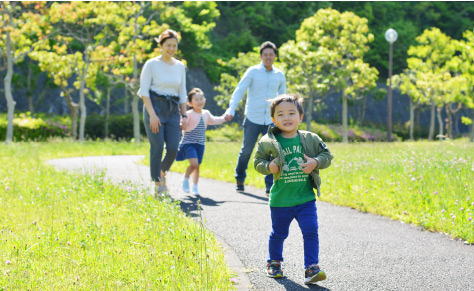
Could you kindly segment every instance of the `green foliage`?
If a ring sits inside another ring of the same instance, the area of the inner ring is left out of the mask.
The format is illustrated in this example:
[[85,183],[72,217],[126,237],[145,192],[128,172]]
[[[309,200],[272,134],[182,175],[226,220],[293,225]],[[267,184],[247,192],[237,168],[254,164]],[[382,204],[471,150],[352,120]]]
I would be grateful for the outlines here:
[[[14,120],[14,141],[46,141],[51,138],[56,137],[65,137],[69,136],[69,129],[71,125],[71,120],[69,116],[52,115],[48,115],[40,113],[33,116],[28,112],[26,113],[17,114]],[[133,138],[133,117],[131,113],[124,115],[110,115],[109,120],[109,138],[113,140],[129,140]],[[89,139],[95,140],[105,138],[105,116],[94,113],[89,116],[86,121],[86,127],[85,136]],[[0,114],[0,139],[5,137],[7,122],[5,114]],[[140,122],[140,130],[142,136],[146,136],[146,134],[143,122]],[[231,133],[229,137],[235,138]]]
[[[133,128],[133,114],[117,115],[109,115],[109,137],[114,140],[123,140],[121,139],[129,140],[134,137]],[[94,113],[94,114],[89,115],[86,121],[86,130],[85,134],[87,138],[89,138],[93,140],[105,138],[105,116],[98,114]],[[143,122],[140,122],[140,132],[142,136],[146,136],[146,134]]]
[[[232,73],[224,73],[220,76],[220,80],[219,85],[214,88],[219,94],[214,97],[214,99],[219,106],[224,109],[227,109],[232,95],[240,80],[249,67],[256,65],[260,63],[259,52],[259,48],[255,47],[252,52],[243,53],[239,53],[237,58],[233,58],[227,62],[221,61],[220,64],[228,69]],[[244,107],[245,107],[246,93],[241,102],[238,106],[236,110],[236,114],[243,116]]]
[[[17,142],[26,141],[45,141],[53,137],[66,137],[68,134],[68,129],[70,126],[70,119],[59,116],[47,116],[44,114],[38,114],[33,118],[29,112],[26,113],[16,114],[13,120],[13,125],[14,129],[13,134],[13,141]],[[6,129],[8,124],[6,114],[0,114],[0,140],[5,140]]]

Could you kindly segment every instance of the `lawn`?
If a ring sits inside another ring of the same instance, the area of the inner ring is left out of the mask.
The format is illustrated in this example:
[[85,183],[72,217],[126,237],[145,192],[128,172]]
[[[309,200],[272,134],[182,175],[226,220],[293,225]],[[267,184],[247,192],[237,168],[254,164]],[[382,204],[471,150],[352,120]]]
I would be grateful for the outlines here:
[[126,154],[142,154],[148,151],[148,145],[137,146],[131,143],[99,142],[76,143],[56,141],[51,143],[17,143],[9,145],[0,145],[0,237],[0,290],[59,290],[72,289],[89,290],[130,289],[145,290],[232,290],[231,274],[225,262],[222,251],[212,234],[205,230],[201,221],[192,220],[184,214],[176,203],[158,201],[130,185],[115,186],[105,181],[103,172],[88,176],[59,172],[43,163],[47,159],[70,156]]
[[[474,144],[464,140],[436,142],[360,143],[343,144],[339,143],[327,143],[335,158],[330,168],[321,171],[322,183],[322,200],[338,205],[347,206],[366,212],[377,214],[421,226],[428,230],[443,232],[455,237],[474,243],[474,157]],[[241,143],[207,143],[204,159],[201,169],[201,176],[235,183],[234,172]],[[246,184],[264,188],[263,177],[253,169],[253,161],[250,161]],[[188,162],[175,162],[172,171],[184,172]]]
[[[44,160],[61,157],[130,154],[148,154],[148,142],[139,146],[125,142],[87,142],[83,143],[55,140],[48,143],[18,143],[0,146],[0,258],[0,290],[55,289],[79,289],[228,290],[232,288],[230,271],[226,266],[222,253],[212,234],[206,231],[200,221],[191,220],[183,214],[176,204],[153,199],[131,185],[112,185],[105,181],[103,172],[89,176],[60,172],[44,164]],[[474,192],[474,145],[464,140],[440,142],[428,142],[327,144],[335,157],[331,167],[322,171],[322,200],[422,226],[427,230],[443,232],[474,244]],[[241,144],[237,142],[208,142],[200,176],[234,183],[234,169]],[[251,161],[246,184],[264,188],[263,177],[254,170]],[[187,161],[174,163],[172,171],[183,172],[187,165]]]

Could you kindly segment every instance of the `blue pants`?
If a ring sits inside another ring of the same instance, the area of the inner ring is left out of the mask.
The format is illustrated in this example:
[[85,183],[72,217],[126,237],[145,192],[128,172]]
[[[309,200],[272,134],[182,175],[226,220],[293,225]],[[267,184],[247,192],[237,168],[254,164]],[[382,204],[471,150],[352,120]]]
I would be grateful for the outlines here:
[[[150,143],[150,173],[153,181],[158,182],[161,180],[161,169],[164,173],[169,170],[176,157],[181,136],[180,121],[180,117],[178,105],[168,101],[162,101],[152,97],[151,99],[153,107],[161,122],[158,133],[152,133],[150,126],[150,117],[144,105],[143,108],[143,119],[148,139]],[[162,161],[163,151],[165,147],[166,142],[166,153]]]
[[[239,153],[237,165],[235,171],[235,177],[238,182],[244,183],[246,176],[246,170],[253,151],[258,138],[259,134],[266,135],[269,125],[262,125],[256,124],[252,122],[245,118],[243,125],[243,143],[241,149]],[[273,175],[267,175],[265,178],[266,189],[270,189],[273,183]]]
[[318,228],[316,204],[314,200],[303,204],[291,207],[271,207],[272,231],[269,238],[269,251],[268,262],[271,260],[278,260],[283,261],[283,255],[282,257],[284,240],[288,237],[289,229],[291,222],[296,219],[303,234],[304,246],[304,267],[306,268],[311,265],[319,263],[319,247]]

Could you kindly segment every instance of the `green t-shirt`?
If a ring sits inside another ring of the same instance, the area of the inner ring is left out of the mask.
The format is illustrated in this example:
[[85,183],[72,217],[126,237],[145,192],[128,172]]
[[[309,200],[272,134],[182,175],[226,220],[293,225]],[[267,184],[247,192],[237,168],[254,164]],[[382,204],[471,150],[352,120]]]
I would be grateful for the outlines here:
[[300,165],[306,162],[303,155],[303,148],[300,141],[299,136],[292,138],[285,138],[278,134],[277,133],[276,138],[280,145],[283,151],[285,164],[282,168],[282,173],[280,177],[273,185],[270,192],[269,205],[273,207],[290,207],[302,204],[316,199],[311,182],[311,177],[302,171]]

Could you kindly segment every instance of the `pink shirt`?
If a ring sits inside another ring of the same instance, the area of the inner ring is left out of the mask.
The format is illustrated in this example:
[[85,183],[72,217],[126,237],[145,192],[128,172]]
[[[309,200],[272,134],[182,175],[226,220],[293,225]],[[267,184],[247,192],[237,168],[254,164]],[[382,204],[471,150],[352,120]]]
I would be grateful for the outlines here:
[[198,113],[191,109],[186,112],[187,116],[187,124],[186,128],[183,132],[185,133],[194,129],[198,124],[200,120],[201,116],[202,116],[206,129],[208,125],[216,125],[221,124],[226,121],[224,116],[216,117],[211,114],[208,110],[202,110],[202,113]]

